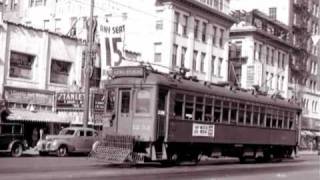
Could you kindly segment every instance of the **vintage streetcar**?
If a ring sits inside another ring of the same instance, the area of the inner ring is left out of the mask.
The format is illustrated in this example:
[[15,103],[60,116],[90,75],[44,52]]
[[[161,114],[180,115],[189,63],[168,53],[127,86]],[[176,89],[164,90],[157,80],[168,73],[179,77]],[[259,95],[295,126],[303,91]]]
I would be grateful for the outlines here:
[[223,87],[206,82],[202,82],[190,77],[185,77],[183,72],[166,74],[158,72],[147,66],[137,66],[133,67],[117,67],[112,69],[111,80],[105,81],[106,107],[106,115],[103,130],[103,137],[92,146],[91,157],[109,163],[123,163],[127,162],[138,163],[151,161],[165,163],[177,163],[183,161],[189,161],[198,162],[202,156],[214,157],[225,156],[236,157],[243,161],[249,159],[263,160],[267,161],[274,158],[280,159],[290,157],[298,144],[299,132],[298,126],[301,113],[301,109],[296,103],[279,98],[246,91]]

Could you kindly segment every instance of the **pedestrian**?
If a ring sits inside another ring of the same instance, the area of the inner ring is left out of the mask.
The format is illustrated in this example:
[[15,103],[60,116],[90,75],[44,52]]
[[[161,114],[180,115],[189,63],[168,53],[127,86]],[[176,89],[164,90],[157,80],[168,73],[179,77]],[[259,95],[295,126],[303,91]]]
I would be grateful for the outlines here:
[[43,140],[44,138],[44,130],[41,128],[39,131],[40,136],[40,140]]
[[32,134],[32,147],[35,147],[38,139],[38,132],[37,128],[34,128]]

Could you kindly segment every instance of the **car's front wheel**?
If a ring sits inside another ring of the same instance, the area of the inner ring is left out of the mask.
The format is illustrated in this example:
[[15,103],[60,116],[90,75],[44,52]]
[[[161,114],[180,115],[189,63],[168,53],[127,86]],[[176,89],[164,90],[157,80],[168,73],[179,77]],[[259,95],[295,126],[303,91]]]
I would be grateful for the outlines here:
[[11,156],[14,157],[20,157],[22,155],[23,149],[22,145],[18,143],[17,143],[13,145],[11,151]]
[[68,156],[68,150],[66,146],[64,145],[63,145],[59,147],[57,151],[57,156],[62,157]]

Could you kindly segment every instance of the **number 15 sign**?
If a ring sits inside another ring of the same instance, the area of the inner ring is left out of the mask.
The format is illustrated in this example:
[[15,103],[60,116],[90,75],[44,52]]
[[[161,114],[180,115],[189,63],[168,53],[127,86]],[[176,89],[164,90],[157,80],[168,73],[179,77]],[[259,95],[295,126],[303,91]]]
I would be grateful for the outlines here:
[[98,28],[100,40],[101,56],[101,80],[104,80],[108,78],[108,73],[107,73],[110,68],[110,67],[117,66],[121,65],[123,59],[123,47],[124,43],[125,25],[123,24],[117,24],[111,23],[113,24],[105,23],[103,24],[99,23]]

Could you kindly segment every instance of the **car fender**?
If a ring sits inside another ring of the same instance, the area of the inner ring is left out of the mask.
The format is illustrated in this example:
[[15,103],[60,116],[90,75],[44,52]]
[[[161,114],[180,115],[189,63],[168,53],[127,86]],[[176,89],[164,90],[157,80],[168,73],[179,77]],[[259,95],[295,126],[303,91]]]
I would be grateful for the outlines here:
[[75,151],[75,147],[68,141],[64,140],[54,140],[58,142],[56,144],[55,147],[56,151],[60,146],[66,146],[69,152],[71,152]]
[[18,140],[14,140],[9,144],[8,148],[8,151],[11,151],[14,144],[18,143],[22,145],[23,149],[25,149],[25,148],[22,141]]

